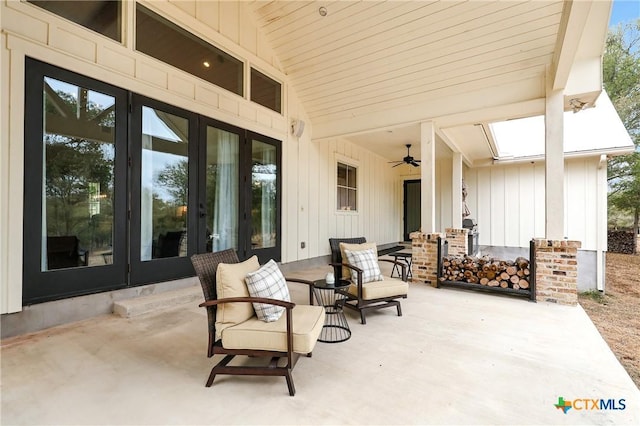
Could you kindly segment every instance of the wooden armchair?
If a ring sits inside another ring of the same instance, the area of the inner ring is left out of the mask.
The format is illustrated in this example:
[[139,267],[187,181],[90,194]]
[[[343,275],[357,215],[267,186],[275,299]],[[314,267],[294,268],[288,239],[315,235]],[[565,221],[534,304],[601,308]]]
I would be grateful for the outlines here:
[[[332,263],[336,280],[351,282],[350,286],[344,289],[337,289],[336,292],[343,294],[346,298],[344,306],[359,312],[361,317],[361,323],[366,324],[366,311],[396,306],[398,316],[403,316],[399,299],[407,297],[408,291],[406,264],[402,262],[386,259],[377,259],[377,248],[375,243],[367,243],[364,237],[357,238],[333,238],[329,239],[331,249]],[[363,269],[349,263],[345,257],[345,250],[355,251],[372,250],[376,257],[375,262],[383,261],[392,263],[401,271],[401,279],[386,277],[380,280],[368,280]]]
[[[217,374],[272,376],[285,376],[290,396],[296,393],[291,373],[301,353],[310,356],[324,324],[325,312],[323,307],[307,305],[297,305],[292,302],[262,297],[251,297],[245,282],[245,275],[261,268],[255,256],[244,262],[240,263],[234,250],[228,249],[220,252],[192,255],[191,260],[202,287],[205,301],[198,306],[207,308],[209,337],[207,357],[211,357],[218,354],[226,355],[211,370],[206,386],[211,386]],[[266,322],[257,318],[253,303],[259,303],[284,307],[285,312],[277,321]],[[266,357],[271,359],[266,366],[228,366],[229,362],[237,355],[256,357]],[[309,286],[310,303],[311,302],[313,282],[296,279],[287,279],[286,282],[296,282]],[[283,366],[279,366],[278,362],[283,357],[286,361]],[[222,297],[218,299],[218,293],[222,293]]]

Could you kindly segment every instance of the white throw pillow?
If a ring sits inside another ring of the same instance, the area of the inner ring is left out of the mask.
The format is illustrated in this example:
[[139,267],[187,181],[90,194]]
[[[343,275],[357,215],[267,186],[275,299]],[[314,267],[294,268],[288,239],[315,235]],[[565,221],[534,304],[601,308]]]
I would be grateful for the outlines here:
[[[253,297],[259,297],[290,301],[290,296],[287,284],[285,279],[274,260],[270,260],[257,271],[247,274],[245,279],[249,293]],[[285,311],[285,307],[268,304],[258,303],[252,303],[257,316],[261,321],[270,322],[277,321]]]
[[[344,250],[349,264],[363,270],[362,279],[362,284],[375,281],[384,281],[378,264],[377,255],[372,248],[366,250],[356,251]],[[357,274],[352,272],[351,277],[353,283],[357,285]]]
[[[370,249],[377,251],[377,244],[374,242],[363,243],[359,244],[355,244],[340,242],[339,245],[341,253],[342,261],[344,263],[349,263],[344,250],[356,251],[360,251]],[[351,269],[343,265],[341,278],[348,281],[351,277]]]

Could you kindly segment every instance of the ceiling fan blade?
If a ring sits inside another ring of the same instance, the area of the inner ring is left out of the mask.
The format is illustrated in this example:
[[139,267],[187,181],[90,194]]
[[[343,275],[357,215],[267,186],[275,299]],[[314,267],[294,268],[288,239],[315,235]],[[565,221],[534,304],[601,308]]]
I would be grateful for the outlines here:
[[400,163],[396,164],[393,166],[391,167],[393,168],[398,166],[404,164],[404,162],[398,162]]
[[415,161],[412,161],[409,163],[415,167],[419,167],[421,165],[419,164],[414,160]]

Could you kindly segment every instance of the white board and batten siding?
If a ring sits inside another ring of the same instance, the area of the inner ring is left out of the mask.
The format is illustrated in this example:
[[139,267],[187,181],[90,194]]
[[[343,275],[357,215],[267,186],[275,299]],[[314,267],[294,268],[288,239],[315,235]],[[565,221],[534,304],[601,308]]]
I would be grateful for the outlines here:
[[[523,164],[497,165],[481,168],[465,169],[465,179],[468,189],[467,203],[471,212],[471,216],[478,221],[479,244],[488,246],[527,247],[532,237],[545,237],[545,170],[543,161]],[[564,182],[565,202],[564,210],[565,220],[565,238],[581,241],[583,250],[601,250],[606,247],[606,243],[598,233],[603,209],[606,218],[606,203],[598,202],[597,188],[606,185],[606,174],[598,173],[599,157],[569,159],[565,160],[565,178]]]
[[[399,176],[388,165],[387,160],[363,148],[344,139],[337,138],[309,143],[302,142],[299,146],[299,159],[309,161],[298,164],[297,176],[287,177],[298,180],[298,199],[300,203],[297,216],[293,214],[292,209],[286,208],[292,215],[289,219],[298,220],[298,236],[290,232],[285,235],[292,240],[283,245],[291,247],[294,238],[299,248],[301,240],[306,242],[306,249],[299,249],[297,260],[329,255],[330,251],[328,239],[334,237],[364,237],[369,241],[381,244],[397,242],[401,237],[402,230],[397,225],[402,223],[402,186]],[[357,167],[357,211],[340,211],[337,207],[337,165],[338,161]],[[296,184],[291,181],[286,185],[292,189]]]

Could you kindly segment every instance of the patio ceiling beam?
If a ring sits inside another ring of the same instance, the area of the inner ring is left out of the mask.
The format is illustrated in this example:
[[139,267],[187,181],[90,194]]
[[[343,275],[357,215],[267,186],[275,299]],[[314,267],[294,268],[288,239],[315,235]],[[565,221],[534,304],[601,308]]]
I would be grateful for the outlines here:
[[575,61],[576,57],[583,34],[587,27],[587,23],[592,3],[589,1],[565,1],[562,19],[559,30],[551,68],[552,89],[557,90],[564,89],[568,82],[572,67]]
[[[495,86],[480,88],[474,91],[465,91],[447,96],[430,98],[418,103],[406,103],[398,107],[381,110],[375,110],[360,114],[340,112],[330,116],[315,118],[311,117],[314,139],[322,139],[370,131],[372,123],[376,123],[376,128],[389,127],[395,127],[422,122],[426,120],[435,120],[443,127],[450,125],[441,121],[440,117],[469,113],[466,117],[470,124],[485,120],[472,119],[476,114],[480,114],[484,110],[492,110],[498,107],[502,115],[511,118],[513,113],[509,114],[507,106],[533,100],[539,100],[537,115],[544,112],[544,70],[540,70],[540,79],[535,79],[535,84],[529,79],[517,82],[506,83]],[[524,116],[518,108],[518,116]]]
[[464,164],[471,168],[472,162],[465,153],[463,153],[456,143],[450,138],[448,136],[445,132],[443,132],[439,126],[435,126],[435,132],[438,137],[449,147],[454,154],[459,154]]

